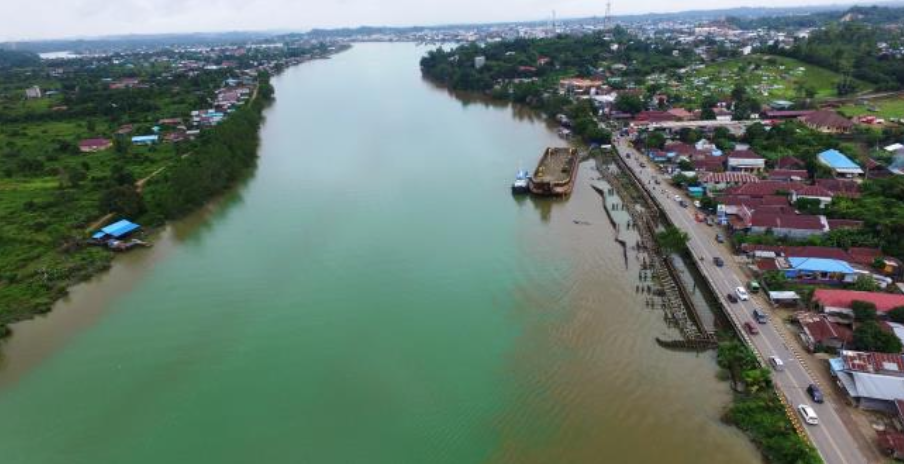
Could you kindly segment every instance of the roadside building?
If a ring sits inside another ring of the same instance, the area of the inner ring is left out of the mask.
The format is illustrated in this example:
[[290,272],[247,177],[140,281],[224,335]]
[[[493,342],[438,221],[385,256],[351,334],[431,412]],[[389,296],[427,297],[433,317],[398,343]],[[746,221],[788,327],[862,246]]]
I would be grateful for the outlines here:
[[821,348],[826,348],[838,350],[842,349],[850,345],[853,341],[853,332],[849,327],[829,320],[825,315],[806,312],[802,312],[797,315],[798,321],[802,327],[802,331],[800,335],[803,342],[810,352],[814,352]]
[[826,189],[830,191],[834,197],[858,198],[860,195],[860,186],[858,182],[852,180],[842,179],[816,179],[815,185]]
[[[904,460],[904,433],[890,429],[877,432],[877,444],[881,451],[888,457],[899,460],[899,461]],[[896,400],[896,403],[900,403],[902,400]]]
[[829,149],[817,155],[818,162],[832,170],[834,176],[838,178],[845,178],[849,179],[863,176],[864,172],[862,168],[842,153],[834,149]]
[[79,150],[84,153],[98,152],[104,150],[111,148],[113,144],[111,140],[102,138],[93,138],[79,141]]
[[476,56],[474,59],[474,65],[475,69],[480,69],[485,66],[486,62],[486,57],[481,55],[482,56]]
[[852,282],[856,279],[857,274],[854,268],[849,265],[846,261],[833,259],[801,257],[788,257],[783,260],[783,272],[787,279],[803,283],[812,284],[825,284],[834,285]]
[[786,157],[779,158],[776,162],[776,169],[789,169],[806,170],[806,163],[799,159],[793,156],[784,156]]
[[840,314],[849,316],[853,316],[852,303],[855,301],[863,301],[875,305],[878,313],[882,314],[886,313],[895,307],[904,306],[904,295],[879,292],[871,292],[837,289],[816,289],[813,294],[812,301],[814,308],[828,314]]
[[801,239],[824,234],[829,231],[829,225],[824,215],[799,215],[791,213],[776,213],[765,211],[762,207],[751,213],[749,231],[753,234],[764,234],[770,231],[776,236]]
[[830,359],[829,363],[831,372],[845,392],[858,407],[864,409],[895,413],[896,409],[895,401],[900,398],[904,398],[904,358],[899,354],[878,353],[842,350],[839,357]]
[[750,183],[755,183],[761,180],[755,175],[743,172],[705,172],[699,176],[700,182],[707,190],[710,193],[718,192],[733,187]]

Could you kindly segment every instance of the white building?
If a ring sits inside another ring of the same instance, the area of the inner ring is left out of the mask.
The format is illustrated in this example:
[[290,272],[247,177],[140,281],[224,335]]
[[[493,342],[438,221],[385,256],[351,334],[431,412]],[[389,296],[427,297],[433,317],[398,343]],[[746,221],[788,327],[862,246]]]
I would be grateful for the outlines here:
[[26,98],[31,99],[37,99],[42,97],[42,92],[39,86],[33,86],[25,90]]

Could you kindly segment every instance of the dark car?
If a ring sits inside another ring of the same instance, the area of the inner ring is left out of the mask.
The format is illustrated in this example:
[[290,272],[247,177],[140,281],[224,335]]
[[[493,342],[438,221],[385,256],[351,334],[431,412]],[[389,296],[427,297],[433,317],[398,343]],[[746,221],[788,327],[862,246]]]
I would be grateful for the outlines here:
[[823,394],[818,386],[814,384],[810,384],[807,388],[807,392],[813,400],[814,402],[819,403],[823,403],[824,399]]
[[713,257],[713,263],[718,267],[722,267],[724,264],[724,262],[721,257],[715,256],[717,257]]
[[743,325],[746,331],[751,335],[757,335],[759,332],[757,328],[754,324],[749,321],[744,321]]
[[755,320],[760,324],[766,324],[768,319],[766,315],[763,311],[758,308],[756,308],[752,311],[752,315]]
[[716,241],[719,243],[724,243],[724,236],[723,238],[722,234],[717,234],[716,237]]
[[737,303],[738,302],[738,298],[732,293],[728,293],[726,296],[729,302],[733,303]]

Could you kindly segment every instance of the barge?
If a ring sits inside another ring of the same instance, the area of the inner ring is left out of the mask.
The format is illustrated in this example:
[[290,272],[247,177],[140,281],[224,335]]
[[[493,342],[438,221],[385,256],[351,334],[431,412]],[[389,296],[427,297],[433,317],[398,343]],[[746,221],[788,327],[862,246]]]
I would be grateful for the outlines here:
[[579,157],[577,149],[566,147],[550,147],[545,150],[533,175],[529,180],[529,189],[532,194],[543,196],[566,196],[572,193],[578,169]]

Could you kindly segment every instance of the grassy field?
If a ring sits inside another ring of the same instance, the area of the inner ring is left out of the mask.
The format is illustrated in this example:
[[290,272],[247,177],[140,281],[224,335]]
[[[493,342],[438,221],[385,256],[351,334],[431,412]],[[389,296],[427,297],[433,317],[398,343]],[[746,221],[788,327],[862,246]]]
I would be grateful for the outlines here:
[[872,100],[861,103],[850,104],[840,107],[838,111],[849,117],[853,117],[863,115],[871,115],[886,119],[895,118],[904,118],[904,97],[895,98]]
[[[679,89],[693,100],[698,100],[707,94],[728,95],[738,82],[745,84],[750,93],[765,102],[776,100],[791,100],[800,98],[802,87],[809,88],[815,95],[816,99],[836,96],[835,86],[842,76],[834,72],[789,58],[763,55],[752,55],[745,57],[706,65],[705,67],[693,70],[687,74]],[[857,85],[858,91],[870,90],[870,85],[858,80]]]

